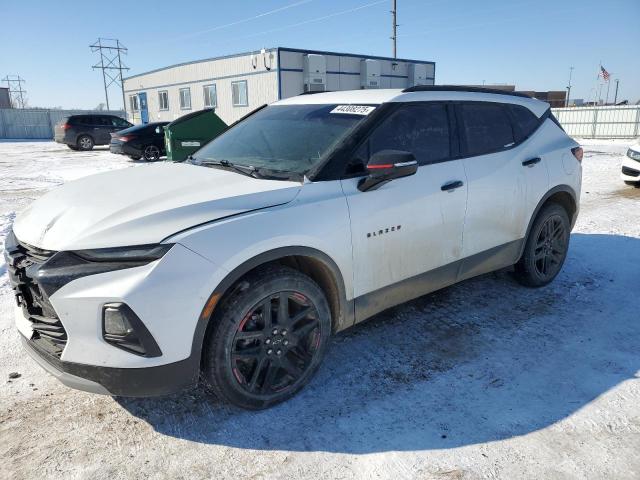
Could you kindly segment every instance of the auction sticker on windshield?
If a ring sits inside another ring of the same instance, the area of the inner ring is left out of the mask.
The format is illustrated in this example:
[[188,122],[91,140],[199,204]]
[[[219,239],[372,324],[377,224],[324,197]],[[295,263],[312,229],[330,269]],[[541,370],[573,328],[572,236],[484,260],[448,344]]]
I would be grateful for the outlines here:
[[374,106],[352,105],[339,105],[333,109],[330,113],[347,114],[363,115],[367,115],[371,113],[375,108]]

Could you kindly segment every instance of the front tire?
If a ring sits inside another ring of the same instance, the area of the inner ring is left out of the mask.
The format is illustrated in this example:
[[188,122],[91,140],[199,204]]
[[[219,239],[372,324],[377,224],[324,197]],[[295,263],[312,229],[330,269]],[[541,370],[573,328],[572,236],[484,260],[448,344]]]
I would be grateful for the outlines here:
[[223,301],[213,318],[205,340],[203,366],[203,378],[210,391],[222,401],[247,409],[257,410],[270,407],[291,397],[306,385],[317,370],[326,351],[331,331],[331,315],[327,301],[322,291],[314,281],[292,268],[280,266],[271,266],[256,270],[239,283],[231,295]]
[[94,146],[94,140],[88,135],[81,135],[77,140],[77,147],[79,150],[86,151],[92,150]]
[[541,287],[550,283],[560,271],[566,258],[569,243],[570,223],[566,210],[561,206],[555,203],[550,203],[541,210],[535,220],[525,244],[524,252],[515,267],[516,279],[525,286],[534,287]]

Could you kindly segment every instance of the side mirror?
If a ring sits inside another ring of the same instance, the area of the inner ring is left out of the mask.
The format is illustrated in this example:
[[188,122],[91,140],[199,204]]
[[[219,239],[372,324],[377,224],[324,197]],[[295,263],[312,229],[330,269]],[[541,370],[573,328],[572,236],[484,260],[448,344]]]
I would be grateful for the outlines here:
[[416,173],[418,168],[418,164],[414,155],[410,152],[394,150],[383,150],[374,154],[367,165],[368,176],[362,179],[357,186],[360,191],[375,190],[384,184],[392,180],[412,175]]

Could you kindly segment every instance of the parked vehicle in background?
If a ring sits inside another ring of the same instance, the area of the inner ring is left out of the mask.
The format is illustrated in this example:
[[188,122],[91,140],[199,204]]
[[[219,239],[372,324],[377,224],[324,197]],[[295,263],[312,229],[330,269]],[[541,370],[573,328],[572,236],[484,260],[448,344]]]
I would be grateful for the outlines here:
[[622,163],[621,176],[622,180],[628,185],[640,187],[640,141],[639,141],[629,147]]
[[135,160],[143,159],[146,161],[155,161],[165,154],[165,145],[164,128],[162,128],[170,122],[157,122],[147,124],[134,126],[111,134],[111,138],[110,149],[111,153],[126,155]]
[[120,130],[133,126],[134,125],[122,118],[113,115],[101,114],[90,114],[72,115],[65,118],[54,126],[54,141],[65,144],[72,150],[91,150],[96,145],[109,145],[111,138],[111,133]]
[[522,95],[482,89],[425,86],[398,90],[361,90],[303,95],[283,100],[253,112],[182,162],[160,162],[148,167],[106,172],[65,184],[40,198],[17,217],[5,243],[7,270],[17,298],[16,323],[28,352],[65,384],[84,390],[121,396],[146,396],[174,392],[202,380],[221,400],[249,409],[267,408],[292,396],[309,382],[322,360],[331,335],[398,304],[478,275],[514,265],[517,280],[529,287],[544,287],[559,274],[568,252],[570,233],[578,215],[582,170],[582,148],[558,126],[548,104]]

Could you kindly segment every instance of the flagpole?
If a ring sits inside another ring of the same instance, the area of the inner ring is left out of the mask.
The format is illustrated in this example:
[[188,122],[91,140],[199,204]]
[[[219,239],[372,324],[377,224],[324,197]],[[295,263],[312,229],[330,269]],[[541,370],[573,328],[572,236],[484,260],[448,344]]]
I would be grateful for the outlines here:
[[609,104],[608,103],[609,91],[610,85],[610,81],[608,80],[606,80],[607,84],[607,89],[605,105]]
[[593,102],[594,106],[598,106],[598,88],[600,75],[601,69],[601,61],[600,61],[596,78],[596,82],[594,90],[594,100]]

